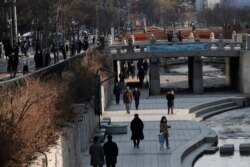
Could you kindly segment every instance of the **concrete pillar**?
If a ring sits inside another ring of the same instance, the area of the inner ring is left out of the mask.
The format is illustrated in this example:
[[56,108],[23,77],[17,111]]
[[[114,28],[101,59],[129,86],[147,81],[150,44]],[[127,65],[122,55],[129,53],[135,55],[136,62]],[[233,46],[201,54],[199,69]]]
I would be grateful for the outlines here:
[[159,95],[161,93],[160,90],[160,81],[159,64],[159,58],[155,57],[153,57],[150,59],[150,63],[149,80],[150,94],[153,95]]
[[193,90],[193,69],[194,57],[188,57],[188,82],[189,88],[192,92]]
[[203,77],[202,60],[200,56],[197,56],[193,57],[193,76],[192,80],[193,84],[193,88],[192,89],[194,93],[199,93],[197,94],[203,93],[204,89],[203,88]]
[[250,35],[248,33],[246,36],[246,40],[247,46],[246,50],[250,50]]
[[250,94],[250,51],[241,51],[240,55],[239,66],[239,88],[240,92],[246,94]]
[[239,88],[239,73],[238,75],[239,69],[239,58],[237,57],[230,57],[226,58],[226,71],[225,69],[226,75],[226,86],[227,84],[230,88],[231,89],[238,90]]

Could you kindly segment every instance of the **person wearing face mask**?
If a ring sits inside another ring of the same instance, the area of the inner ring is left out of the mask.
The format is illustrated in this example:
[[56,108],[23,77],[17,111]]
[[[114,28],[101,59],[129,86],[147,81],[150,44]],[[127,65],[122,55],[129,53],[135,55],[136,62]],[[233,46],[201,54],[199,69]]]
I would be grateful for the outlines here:
[[[168,137],[169,139],[169,134],[168,129],[172,127],[168,125],[167,122],[167,118],[164,116],[162,116],[160,123],[160,134],[161,132],[166,142],[166,146],[168,150],[169,148],[169,142]],[[160,149],[163,149],[163,146],[164,142],[159,144],[161,145]]]

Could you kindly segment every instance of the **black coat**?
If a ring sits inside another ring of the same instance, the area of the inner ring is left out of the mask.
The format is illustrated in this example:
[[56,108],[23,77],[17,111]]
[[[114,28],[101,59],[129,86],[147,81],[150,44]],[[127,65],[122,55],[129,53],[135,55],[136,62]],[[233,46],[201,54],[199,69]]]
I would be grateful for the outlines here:
[[166,98],[168,102],[168,106],[173,106],[174,104],[174,98],[175,100],[174,94],[170,93],[169,92],[166,96]]
[[140,97],[140,90],[136,90],[138,91],[134,90],[133,93],[134,100],[135,99],[139,99]]
[[116,143],[112,141],[109,141],[105,143],[103,147],[106,160],[106,163],[109,164],[115,164],[117,161],[118,152],[118,148]]
[[121,96],[120,95],[122,92],[121,87],[119,85],[115,85],[113,90],[113,94],[117,96]]
[[138,139],[144,139],[144,136],[143,131],[144,125],[141,119],[139,118],[134,118],[131,123],[130,126],[130,128],[132,132],[131,140]]

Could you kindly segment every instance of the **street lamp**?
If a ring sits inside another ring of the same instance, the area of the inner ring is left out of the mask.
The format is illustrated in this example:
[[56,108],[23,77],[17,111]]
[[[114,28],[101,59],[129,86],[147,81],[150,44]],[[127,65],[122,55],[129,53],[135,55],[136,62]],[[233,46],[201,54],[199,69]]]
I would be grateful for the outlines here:
[[17,22],[16,5],[16,0],[4,0],[4,2],[3,6],[9,7],[10,8],[10,12],[6,12],[7,16],[9,16],[7,15],[11,16],[9,18],[7,17],[7,22],[10,29],[10,32],[11,44],[13,47],[13,41],[16,41],[16,43],[18,39],[17,26]]
[[[110,69],[104,68],[103,67],[99,68],[96,72],[96,74],[93,78],[93,84],[95,92],[94,93],[94,111],[97,116],[98,114],[99,120],[99,128],[101,128],[100,122],[100,117],[102,113],[101,114],[102,110],[101,95],[101,85],[105,82],[113,78],[114,76],[115,78],[116,73]],[[114,74],[102,81],[101,82],[101,78],[99,74],[99,71],[104,71]]]
[[8,19],[7,21],[7,25],[9,26],[7,26],[10,31],[10,39],[11,45],[13,48],[13,37],[12,24],[12,19]]

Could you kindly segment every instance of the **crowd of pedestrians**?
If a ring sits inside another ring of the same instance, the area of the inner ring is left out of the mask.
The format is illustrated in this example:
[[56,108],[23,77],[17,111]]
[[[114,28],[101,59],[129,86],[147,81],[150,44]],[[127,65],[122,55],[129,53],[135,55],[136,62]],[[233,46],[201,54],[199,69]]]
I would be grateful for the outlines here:
[[[105,162],[107,167],[115,167],[117,162],[117,158],[119,153],[119,149],[117,144],[112,139],[112,135],[108,133],[107,138],[107,142],[106,142],[102,145],[99,141],[99,137],[97,136],[94,137],[94,143],[90,146],[89,151],[90,157],[91,155],[90,161],[90,165],[94,167],[101,167],[105,165]],[[144,132],[143,134],[144,125],[143,121],[142,121],[137,113],[133,115],[135,116],[134,117],[130,123],[131,137],[130,139],[132,140],[134,148],[140,149],[140,142],[145,139],[144,138]],[[168,124],[166,116],[162,116],[162,117],[159,124],[159,129],[160,133],[158,134],[160,147],[161,151],[163,149],[164,141],[166,144],[166,148],[170,150],[169,143],[169,128],[171,128],[172,127]]]
[[[0,59],[7,59],[7,66],[6,71],[10,74],[10,78],[15,78],[18,71],[18,66],[21,61],[23,76],[29,73],[30,58],[29,57],[31,53],[34,54],[34,58],[35,68],[38,69],[49,66],[51,63],[51,53],[54,58],[54,63],[59,62],[59,52],[62,55],[64,60],[68,58],[69,54],[71,56],[81,52],[82,50],[86,51],[89,47],[89,36],[85,34],[83,39],[77,39],[76,41],[72,40],[70,44],[57,41],[52,42],[48,48],[44,49],[41,46],[41,42],[38,40],[32,40],[27,37],[23,37],[19,39],[12,44],[10,40],[6,40],[0,41]],[[95,35],[93,38],[93,44],[95,44]]]

